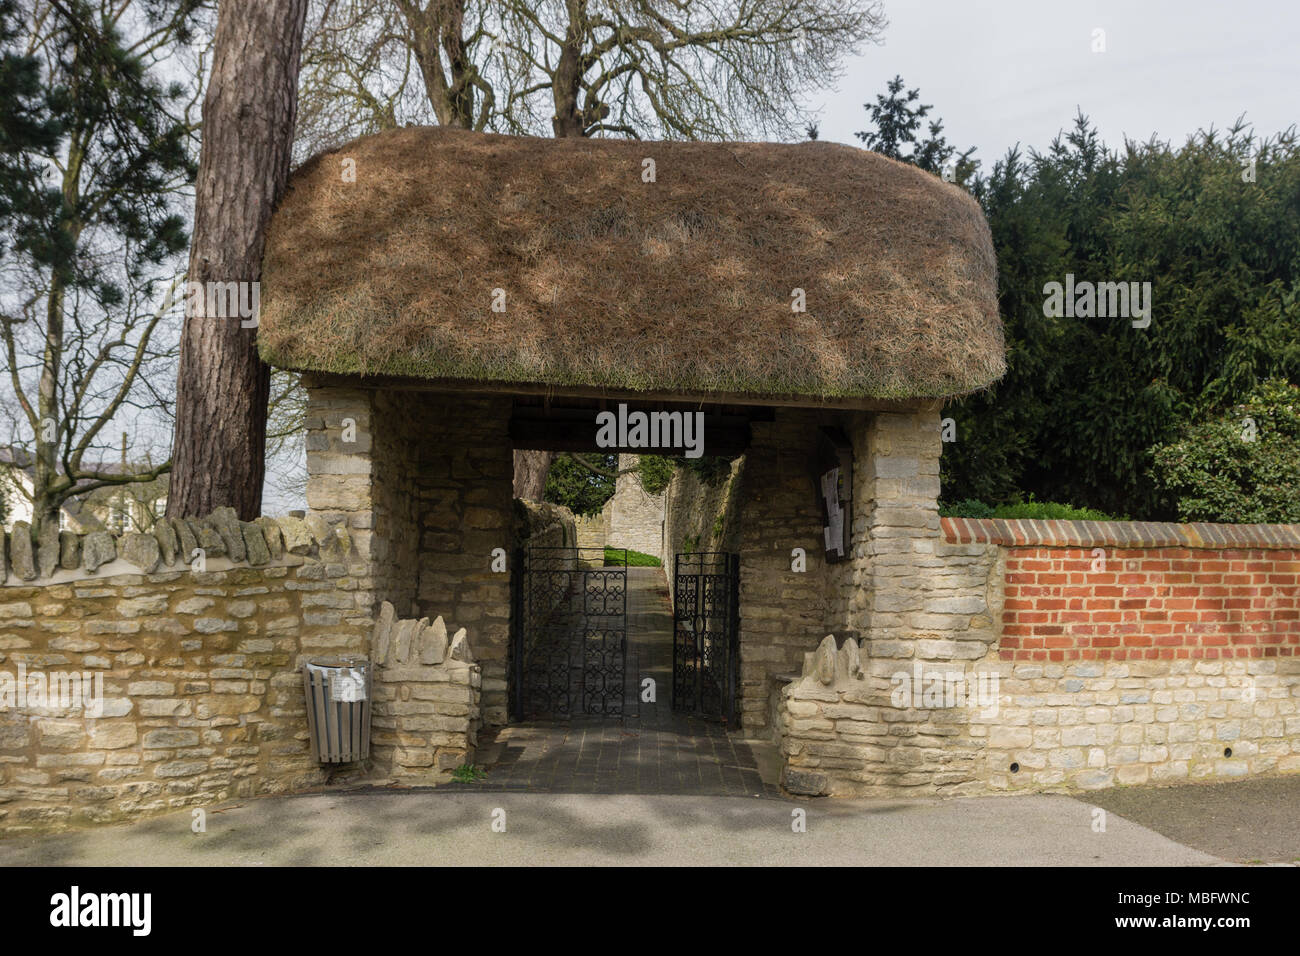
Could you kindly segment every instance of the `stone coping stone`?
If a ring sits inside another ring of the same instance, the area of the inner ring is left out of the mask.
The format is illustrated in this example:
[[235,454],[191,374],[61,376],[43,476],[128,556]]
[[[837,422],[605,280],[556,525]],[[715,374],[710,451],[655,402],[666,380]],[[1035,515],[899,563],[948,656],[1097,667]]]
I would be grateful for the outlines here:
[[1013,547],[1045,547],[1086,548],[1095,546],[1140,549],[1160,548],[1300,550],[1300,524],[1237,524],[1052,520],[1030,519],[982,519],[943,517],[941,526],[946,539],[953,544],[987,543]]
[[[233,562],[224,557],[207,559],[205,572],[192,572],[190,566],[179,564],[171,568],[163,565],[148,573],[126,559],[118,558],[99,567],[95,573],[88,573],[85,569],[69,570],[57,570],[48,578],[26,581],[18,579],[11,575],[0,588],[19,589],[65,584],[93,584],[99,582],[110,583],[114,579],[126,576],[144,579],[162,578],[175,579],[182,575],[211,573],[250,568],[246,562]],[[286,554],[280,559],[253,569],[258,571],[276,567],[298,567],[315,559]]]
[[298,565],[304,556],[318,557],[324,562],[346,562],[352,551],[352,540],[346,526],[311,512],[304,520],[291,515],[276,519],[262,516],[251,522],[240,521],[232,509],[224,506],[205,518],[162,518],[151,531],[116,535],[101,529],[80,536],[47,524],[41,542],[33,542],[29,523],[18,521],[10,533],[0,532],[0,586],[19,587],[34,583],[55,584],[125,573],[148,574],[189,569],[196,547],[205,550],[206,570],[223,570],[237,566],[266,567]]

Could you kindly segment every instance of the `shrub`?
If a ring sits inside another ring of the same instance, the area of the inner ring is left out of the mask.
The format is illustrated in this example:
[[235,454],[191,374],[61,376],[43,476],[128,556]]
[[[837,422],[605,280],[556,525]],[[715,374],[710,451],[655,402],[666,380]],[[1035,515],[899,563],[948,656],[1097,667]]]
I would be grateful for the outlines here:
[[1100,521],[1127,520],[1126,516],[1119,518],[1094,509],[1077,507],[1063,503],[1037,501],[1032,499],[1028,501],[999,505],[994,507],[977,500],[971,499],[940,507],[940,515],[946,517],[1057,520],[1083,520]]
[[1155,448],[1152,473],[1160,486],[1174,500],[1180,520],[1243,523],[1300,522],[1300,387],[1273,378],[1252,390],[1243,402],[1215,417],[1190,426],[1181,440]]
[[662,493],[667,487],[674,473],[674,467],[671,459],[662,456],[642,455],[638,461],[638,471],[641,484],[646,493],[653,496]]
[[715,486],[726,480],[730,474],[733,459],[723,456],[706,456],[695,459],[682,458],[678,460],[679,466],[693,472],[702,483],[711,486]]
[[548,474],[543,500],[567,507],[576,515],[597,515],[615,491],[615,481],[612,476],[617,466],[617,457],[613,455],[589,455],[585,457],[600,473],[584,467],[567,455],[560,455],[553,461]]

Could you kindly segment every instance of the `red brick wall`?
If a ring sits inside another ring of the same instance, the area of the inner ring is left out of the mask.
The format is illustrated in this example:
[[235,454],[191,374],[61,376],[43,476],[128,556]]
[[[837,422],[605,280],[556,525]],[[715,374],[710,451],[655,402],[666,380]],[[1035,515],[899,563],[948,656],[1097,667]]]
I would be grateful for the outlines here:
[[[1161,525],[1105,522],[974,521],[969,519],[943,519],[945,534],[953,542],[985,541],[1005,546],[1006,555],[1000,657],[1012,661],[1129,660],[1293,657],[1300,655],[1300,526]],[[1254,547],[1223,547],[1230,542]]]

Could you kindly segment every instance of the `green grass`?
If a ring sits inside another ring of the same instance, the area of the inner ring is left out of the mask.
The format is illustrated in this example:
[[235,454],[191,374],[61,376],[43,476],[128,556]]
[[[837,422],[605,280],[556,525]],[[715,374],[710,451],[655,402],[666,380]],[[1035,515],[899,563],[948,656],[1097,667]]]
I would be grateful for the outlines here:
[[605,566],[623,566],[623,557],[626,552],[626,566],[631,567],[658,567],[662,566],[661,560],[653,556],[629,549],[628,550],[605,547]]
[[1120,521],[1130,520],[1125,516],[1116,517],[1094,509],[1077,507],[1064,503],[1031,501],[991,506],[972,498],[963,501],[942,505],[940,509],[941,516],[948,517],[1014,519]]
[[464,764],[452,770],[452,781],[469,783],[476,782],[487,777],[486,771],[472,764]]

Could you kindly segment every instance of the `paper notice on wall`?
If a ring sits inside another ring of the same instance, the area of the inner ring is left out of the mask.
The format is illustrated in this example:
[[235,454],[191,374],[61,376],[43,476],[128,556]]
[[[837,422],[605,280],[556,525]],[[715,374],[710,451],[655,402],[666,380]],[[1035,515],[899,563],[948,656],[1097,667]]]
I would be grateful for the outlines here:
[[839,483],[839,468],[833,468],[821,477],[822,495],[826,502],[829,516],[840,512],[838,491]]
[[830,516],[829,525],[824,529],[827,541],[825,549],[829,552],[833,552],[843,557],[844,523],[844,512],[837,508],[834,514]]
[[366,689],[364,672],[357,668],[345,668],[334,675],[330,683],[332,700],[338,702],[356,703],[366,699]]

